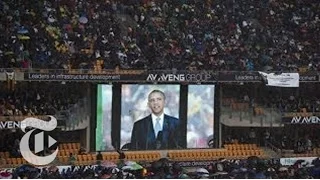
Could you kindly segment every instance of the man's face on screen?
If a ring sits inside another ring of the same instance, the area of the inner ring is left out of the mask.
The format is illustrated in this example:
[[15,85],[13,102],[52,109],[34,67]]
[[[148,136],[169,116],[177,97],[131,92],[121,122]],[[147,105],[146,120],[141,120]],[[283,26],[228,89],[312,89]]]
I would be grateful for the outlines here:
[[165,101],[165,100],[162,94],[158,92],[155,92],[151,94],[150,93],[148,101],[148,105],[152,112],[154,114],[158,116],[162,114],[163,112]]

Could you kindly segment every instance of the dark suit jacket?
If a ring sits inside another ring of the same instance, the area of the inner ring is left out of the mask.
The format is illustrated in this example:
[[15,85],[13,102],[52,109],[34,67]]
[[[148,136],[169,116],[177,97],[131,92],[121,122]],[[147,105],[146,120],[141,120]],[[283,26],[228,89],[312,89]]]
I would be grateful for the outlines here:
[[[155,135],[152,122],[152,118],[151,115],[148,116],[134,123],[134,125],[131,136],[131,149],[142,150],[157,149],[156,144],[157,138]],[[181,126],[178,119],[174,117],[164,114],[164,119],[162,133],[161,145],[161,149],[173,149],[182,148],[184,143],[183,142],[183,137],[181,134],[181,129],[180,131]]]

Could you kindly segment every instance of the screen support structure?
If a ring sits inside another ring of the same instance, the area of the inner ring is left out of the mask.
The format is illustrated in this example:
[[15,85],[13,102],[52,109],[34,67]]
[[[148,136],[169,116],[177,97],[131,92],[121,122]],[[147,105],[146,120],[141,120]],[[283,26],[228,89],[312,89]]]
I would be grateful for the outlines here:
[[120,138],[121,120],[121,106],[120,108],[121,102],[121,84],[119,83],[113,83],[113,87],[112,88],[113,92],[112,103],[112,121],[111,125],[112,127],[111,134],[112,144],[115,149],[119,149],[120,147]]
[[181,146],[186,147],[187,145],[187,141],[186,143],[187,135],[187,123],[188,115],[187,117],[188,105],[188,85],[181,85],[180,88],[180,104],[179,115],[180,121],[183,126],[181,126],[181,130],[179,131],[183,132],[185,141],[182,143],[185,143]]
[[214,105],[214,133],[214,140],[215,148],[221,148],[222,144],[221,133],[221,122],[220,118],[221,103],[220,99],[222,98],[222,90],[221,85],[220,83],[216,83],[215,88],[215,95],[214,100],[215,98]]
[[[96,151],[96,131],[97,117],[97,113],[90,113],[90,147],[90,151]],[[91,97],[95,97],[93,98],[91,98],[91,112],[96,112],[97,99],[97,95],[98,85],[96,84],[92,84],[90,88],[91,90]]]

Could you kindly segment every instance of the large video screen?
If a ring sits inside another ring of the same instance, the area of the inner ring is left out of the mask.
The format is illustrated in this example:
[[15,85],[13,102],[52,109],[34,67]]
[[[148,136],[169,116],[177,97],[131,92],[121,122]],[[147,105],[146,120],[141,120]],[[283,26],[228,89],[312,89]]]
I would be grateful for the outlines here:
[[102,84],[104,85],[98,85],[97,94],[97,112],[96,119],[97,117],[96,134],[96,150],[98,151],[113,150],[111,138],[111,134],[112,104],[112,85],[106,85]]
[[181,147],[185,139],[181,130],[182,125],[179,118],[180,85],[153,85],[125,84],[122,85],[121,112],[121,146],[123,149],[136,150],[165,149],[185,148],[186,147]]
[[215,85],[188,85],[188,113],[187,118],[188,116],[187,123],[187,148],[209,148],[209,142],[213,139],[214,129],[214,105]]

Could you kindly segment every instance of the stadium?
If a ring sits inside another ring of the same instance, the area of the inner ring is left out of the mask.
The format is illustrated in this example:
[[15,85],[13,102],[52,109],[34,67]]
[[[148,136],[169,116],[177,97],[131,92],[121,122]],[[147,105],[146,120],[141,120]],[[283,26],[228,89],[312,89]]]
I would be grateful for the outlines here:
[[186,179],[201,178],[226,179],[230,178],[243,179],[291,179],[320,178],[320,143],[319,136],[320,112],[320,47],[320,3],[316,0],[237,0],[65,0],[13,1],[5,0],[0,3],[0,178],[61,179],[145,179]]

